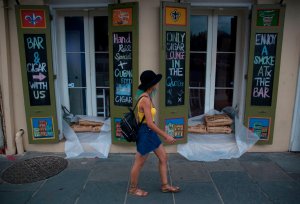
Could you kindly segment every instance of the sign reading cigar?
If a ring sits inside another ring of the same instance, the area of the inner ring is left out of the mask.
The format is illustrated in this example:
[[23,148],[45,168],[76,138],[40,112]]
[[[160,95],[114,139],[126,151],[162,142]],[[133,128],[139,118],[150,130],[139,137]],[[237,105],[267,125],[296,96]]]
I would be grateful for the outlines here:
[[167,133],[177,139],[177,143],[187,143],[187,124],[189,103],[189,89],[188,85],[189,75],[189,70],[190,30],[190,4],[186,3],[161,2],[161,16],[160,21],[162,29],[160,38],[161,42],[160,51],[160,68],[159,72],[163,75],[161,82],[159,84],[160,87],[159,92],[159,103],[160,109],[159,114],[160,128],[164,129]]
[[186,39],[186,32],[172,31],[167,31],[166,34],[166,106],[175,106],[184,104],[185,82],[185,61],[186,53],[185,49]]
[[252,91],[251,100],[251,105],[264,106],[271,106],[272,102],[273,82],[274,78],[275,64],[276,57],[277,33],[256,33],[255,38],[254,58],[253,65]]
[[132,36],[131,32],[113,32],[113,59],[114,75],[114,104],[121,106],[132,106]]
[[109,55],[109,71],[110,93],[110,107],[112,134],[112,143],[117,144],[128,144],[120,131],[120,120],[125,112],[128,112],[128,107],[131,107],[136,102],[135,93],[139,84],[138,50],[138,29],[138,1],[133,3],[110,4],[108,9],[109,47],[110,52]]
[[245,114],[244,123],[248,128],[248,129],[257,134],[260,138],[257,144],[272,144],[273,140],[273,135],[277,98],[280,68],[281,51],[283,30],[285,7],[281,5],[255,5],[252,10],[250,49],[249,54],[248,74],[247,87],[245,106]]
[[27,77],[28,83],[28,87],[30,102],[30,106],[39,106],[50,105],[50,92],[48,72],[47,57],[46,39],[45,34],[24,34],[24,43],[26,59]]
[[58,142],[58,127],[57,122],[53,72],[52,61],[52,53],[51,42],[50,25],[49,10],[48,6],[35,6],[23,5],[21,6],[16,6],[16,15],[18,31],[20,63],[24,96],[24,101],[26,113],[27,127],[27,131],[25,131],[28,135],[29,143],[33,144],[40,143],[49,143]]

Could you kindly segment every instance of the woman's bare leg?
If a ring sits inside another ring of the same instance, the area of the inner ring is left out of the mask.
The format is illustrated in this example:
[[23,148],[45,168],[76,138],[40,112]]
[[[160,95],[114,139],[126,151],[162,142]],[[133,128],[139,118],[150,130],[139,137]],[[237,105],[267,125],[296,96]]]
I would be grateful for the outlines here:
[[176,186],[171,186],[168,184],[167,167],[167,162],[168,158],[165,149],[162,144],[154,151],[156,155],[159,159],[159,168],[161,179],[162,184],[161,188],[162,192],[170,192],[175,193],[180,191],[180,188]]
[[159,160],[159,169],[162,185],[167,184],[168,184],[167,171],[167,155],[165,150],[162,144],[154,151],[154,152],[158,158]]
[[142,168],[144,164],[148,157],[148,155],[143,156],[139,153],[137,152],[135,156],[135,160],[131,170],[131,186],[137,186],[138,182],[139,175]]

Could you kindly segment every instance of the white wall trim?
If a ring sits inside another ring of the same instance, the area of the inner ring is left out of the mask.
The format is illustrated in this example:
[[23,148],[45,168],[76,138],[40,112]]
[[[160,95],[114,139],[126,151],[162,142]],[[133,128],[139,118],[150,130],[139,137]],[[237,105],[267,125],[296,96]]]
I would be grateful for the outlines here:
[[53,69],[53,74],[56,75],[56,79],[54,81],[54,87],[56,104],[56,108],[57,120],[59,132],[59,138],[60,140],[63,139],[62,128],[62,118],[61,99],[61,94],[59,90],[61,90],[60,87],[61,87],[60,80],[59,67],[59,63],[55,63],[53,62],[58,62],[58,49],[57,45],[58,45],[57,41],[57,37],[56,35],[57,31],[57,27],[55,26],[57,23],[56,14],[51,9],[50,12],[53,18],[51,22],[51,34],[52,44],[51,42],[52,49],[52,53],[53,57],[52,61]]
[[242,52],[244,53],[243,58],[242,74],[241,75],[243,78],[241,84],[241,92],[239,100],[238,113],[239,120],[242,122],[244,121],[245,111],[246,98],[247,84],[247,80],[249,79],[245,79],[245,75],[246,77],[248,72],[249,52],[250,32],[250,21],[248,17],[246,16],[245,15],[244,24],[243,23],[245,34],[243,40],[242,45],[244,48]]
[[[2,92],[3,105],[4,113],[5,124],[6,140],[6,154],[11,155],[16,153],[16,147],[14,138],[15,132],[15,125],[13,93],[13,89],[12,82],[13,84],[12,75],[11,61],[13,57],[19,57],[19,52],[15,56],[11,56],[12,51],[10,42],[13,40],[9,34],[11,30],[10,31],[9,19],[9,12],[10,12],[8,7],[12,5],[7,5],[1,0],[0,1],[0,27],[1,25],[0,34],[0,67],[1,71],[0,80]],[[10,19],[12,21],[15,19]],[[13,10],[14,12],[14,7]]]
[[227,2],[222,3],[206,2],[191,2],[191,6],[200,7],[206,7],[210,8],[214,7],[221,8],[248,8],[250,10],[252,6],[252,3],[225,3]]
[[90,10],[96,10],[94,9],[99,8],[108,7],[108,3],[94,3],[90,4],[88,3],[84,3],[82,4],[51,4],[48,6],[52,9],[64,9],[68,8],[69,10],[69,8],[80,9],[86,10],[86,8],[90,8]]
[[299,64],[298,73],[298,79],[296,91],[296,96],[294,109],[293,118],[291,135],[291,139],[289,149],[289,151],[300,151],[300,126],[299,128],[300,120],[300,66]]

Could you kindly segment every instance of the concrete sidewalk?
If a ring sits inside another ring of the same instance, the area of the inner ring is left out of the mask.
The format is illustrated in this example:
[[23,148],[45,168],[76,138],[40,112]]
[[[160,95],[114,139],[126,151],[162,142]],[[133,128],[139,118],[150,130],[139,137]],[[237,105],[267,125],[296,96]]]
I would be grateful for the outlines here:
[[[62,203],[91,204],[95,203],[106,204],[134,204],[139,203],[148,204],[194,204],[204,203],[210,204],[226,203],[230,204],[239,203],[285,203],[289,204],[300,203],[300,153],[246,153],[240,159],[222,160],[215,162],[190,162],[178,154],[169,154],[169,175],[172,183],[181,187],[182,191],[176,194],[160,193],[160,179],[155,155],[151,154],[141,173],[139,186],[151,193],[145,198],[134,197],[127,194],[129,182],[129,174],[134,158],[134,154],[110,154],[108,159],[68,159],[69,164],[67,168],[59,174],[46,180],[28,184],[9,184],[0,180],[0,204],[17,203],[58,204]],[[38,156],[53,155],[65,157],[61,154],[38,153],[30,152],[22,157],[18,157],[16,161],[10,161],[5,156],[0,157],[0,168],[1,172],[14,162]]]

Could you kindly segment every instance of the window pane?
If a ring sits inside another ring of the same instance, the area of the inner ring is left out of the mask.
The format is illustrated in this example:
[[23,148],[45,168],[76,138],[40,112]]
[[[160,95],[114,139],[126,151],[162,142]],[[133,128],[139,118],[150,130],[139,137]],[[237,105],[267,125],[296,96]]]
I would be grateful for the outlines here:
[[233,53],[227,54],[223,53],[219,53],[217,54],[216,73],[216,77],[215,86],[218,87],[233,87],[234,85],[234,76],[235,58],[235,54]]
[[199,54],[190,54],[190,87],[205,87],[206,66],[206,53],[203,53]]
[[228,106],[232,106],[233,93],[233,89],[216,89],[215,92],[215,102],[214,106],[216,110],[221,111],[224,107]]
[[203,114],[204,112],[204,108],[205,94],[205,90],[203,89],[190,89],[190,115],[191,117]]
[[97,116],[101,116],[108,117],[110,116],[109,105],[109,90],[108,88],[106,89],[98,88],[96,89],[97,107]]
[[94,17],[94,32],[95,40],[94,38],[95,49],[96,53],[98,51],[108,51],[108,17],[106,16],[96,16],[98,17]]
[[85,48],[84,47],[84,26],[83,17],[65,17],[65,27],[66,47],[66,52],[84,52]]
[[96,80],[96,86],[99,87],[109,87],[109,69],[108,54],[96,53],[95,56]]
[[191,29],[190,46],[190,50],[193,51],[206,51],[207,49],[207,31],[208,25],[207,27],[208,21],[208,17],[206,16],[191,16]]
[[69,88],[69,93],[70,107],[70,111],[72,114],[79,115],[86,115],[86,89],[76,88],[71,88],[70,90]]
[[85,54],[75,53],[67,53],[67,61],[68,79],[68,84],[70,88],[75,87],[85,87],[86,85],[86,79],[85,60]]
[[218,19],[218,28],[217,51],[230,52],[235,52],[236,42],[236,36],[237,20],[237,16],[219,16]]

